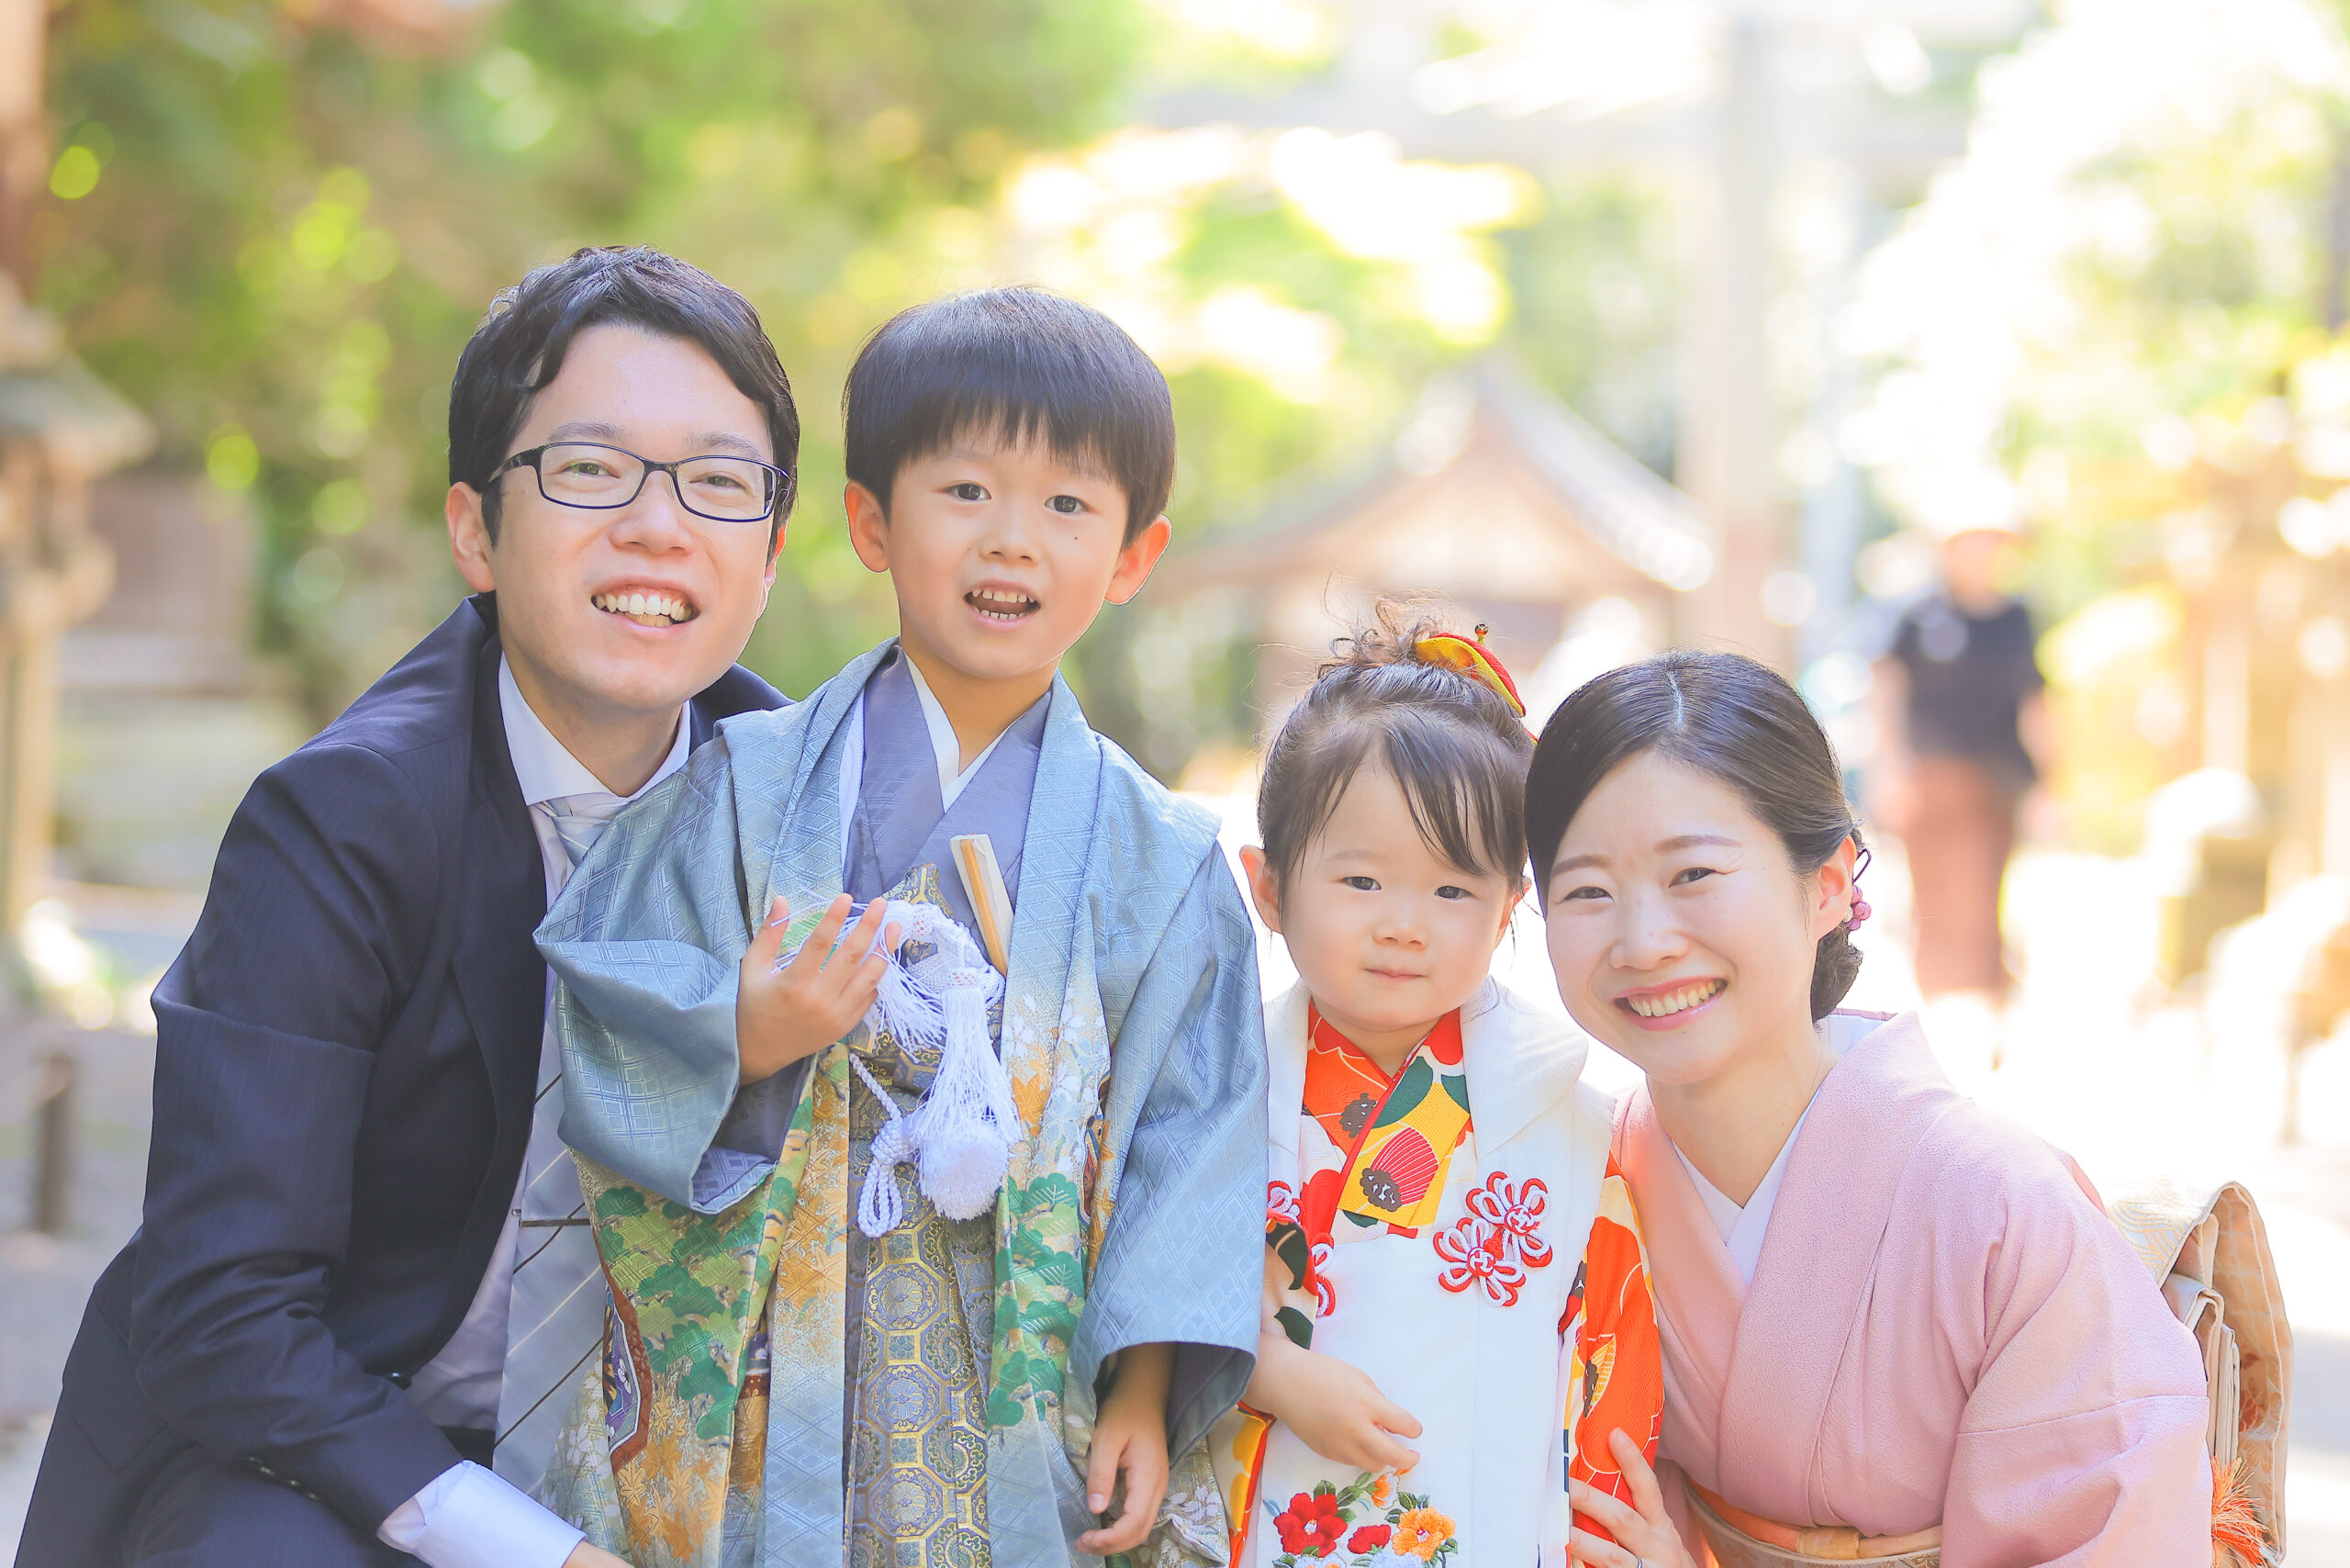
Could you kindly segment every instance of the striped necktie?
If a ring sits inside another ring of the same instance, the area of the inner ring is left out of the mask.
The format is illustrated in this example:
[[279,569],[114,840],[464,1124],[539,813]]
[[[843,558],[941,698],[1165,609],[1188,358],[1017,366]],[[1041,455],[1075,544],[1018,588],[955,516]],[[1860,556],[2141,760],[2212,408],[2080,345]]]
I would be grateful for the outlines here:
[[[552,1009],[545,1015],[532,1125],[516,1203],[517,1238],[494,1466],[498,1474],[525,1491],[535,1491],[544,1474],[578,1374],[601,1346],[605,1294],[574,1162],[560,1138],[562,1057]],[[619,796],[599,792],[555,798],[534,807],[553,822],[567,858],[558,882],[565,882],[626,802]]]

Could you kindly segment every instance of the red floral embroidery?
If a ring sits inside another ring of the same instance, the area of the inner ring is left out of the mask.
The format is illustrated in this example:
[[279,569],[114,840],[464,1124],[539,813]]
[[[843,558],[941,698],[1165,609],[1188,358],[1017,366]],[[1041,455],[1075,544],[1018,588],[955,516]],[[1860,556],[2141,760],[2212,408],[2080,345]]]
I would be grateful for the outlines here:
[[1467,1214],[1433,1238],[1433,1248],[1448,1266],[1439,1274],[1439,1284],[1456,1294],[1480,1285],[1496,1305],[1515,1305],[1526,1281],[1528,1269],[1545,1267],[1554,1260],[1553,1249],[1539,1233],[1540,1219],[1547,1207],[1547,1188],[1539,1177],[1515,1183],[1498,1170],[1466,1196]]
[[1284,1551],[1298,1555],[1326,1556],[1339,1546],[1344,1530],[1344,1521],[1339,1518],[1337,1497],[1329,1492],[1317,1495],[1302,1493],[1294,1495],[1288,1510],[1277,1515],[1274,1521]]
[[1355,1530],[1348,1540],[1347,1550],[1351,1552],[1360,1553],[1371,1551],[1387,1545],[1393,1538],[1393,1527],[1386,1524],[1365,1525]]
[[1503,1172],[1495,1171],[1481,1188],[1472,1190],[1465,1199],[1470,1212],[1494,1228],[1494,1243],[1504,1253],[1529,1269],[1546,1266],[1552,1260],[1552,1248],[1538,1233],[1540,1217],[1547,1208],[1547,1190],[1541,1179],[1532,1177],[1522,1183],[1512,1183]]
[[1327,1241],[1312,1243],[1309,1249],[1309,1266],[1307,1282],[1317,1300],[1317,1317],[1326,1318],[1334,1313],[1336,1306],[1335,1289],[1326,1271],[1333,1254],[1333,1244]]
[[1460,1294],[1479,1284],[1496,1305],[1514,1305],[1527,1280],[1526,1269],[1504,1252],[1504,1244],[1493,1225],[1472,1214],[1463,1215],[1454,1226],[1437,1234],[1432,1241],[1438,1255],[1449,1266],[1439,1273],[1439,1283],[1446,1290]]

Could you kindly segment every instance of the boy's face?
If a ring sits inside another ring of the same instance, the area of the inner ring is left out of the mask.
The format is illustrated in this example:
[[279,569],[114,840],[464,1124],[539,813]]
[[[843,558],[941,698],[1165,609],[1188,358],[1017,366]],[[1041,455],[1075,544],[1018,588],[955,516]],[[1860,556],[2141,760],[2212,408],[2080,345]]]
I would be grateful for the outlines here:
[[1126,543],[1127,497],[1121,484],[1099,472],[1055,455],[1039,442],[1014,445],[968,436],[938,454],[906,462],[896,476],[887,513],[867,487],[851,483],[846,498],[852,543],[867,568],[890,575],[900,611],[901,637],[918,662],[973,681],[1017,683],[1048,678],[1106,603],[1123,604],[1137,594],[1169,539],[1169,524],[1160,516]]
[[[493,480],[501,502],[499,529],[493,543],[476,491],[453,486],[447,503],[453,554],[471,587],[498,594],[501,644],[527,696],[583,716],[671,711],[718,678],[738,657],[764,605],[776,571],[770,521],[715,521],[685,510],[667,475],[651,474],[632,503],[612,510],[584,510],[547,500],[534,474],[523,466]],[[699,344],[624,326],[602,324],[575,338],[554,379],[534,400],[509,454],[565,440],[619,447],[655,462],[712,454],[775,461],[767,418]],[[626,610],[639,594],[680,610],[680,618]]]

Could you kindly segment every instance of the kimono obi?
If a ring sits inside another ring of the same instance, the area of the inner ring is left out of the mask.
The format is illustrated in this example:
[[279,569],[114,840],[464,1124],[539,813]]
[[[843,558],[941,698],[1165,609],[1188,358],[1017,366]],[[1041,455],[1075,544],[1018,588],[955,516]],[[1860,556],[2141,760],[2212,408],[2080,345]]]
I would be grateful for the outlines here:
[[1865,1536],[1851,1527],[1799,1528],[1769,1520],[1738,1508],[1692,1482],[1687,1484],[1690,1510],[1718,1568],[1804,1568],[1815,1564],[1834,1564],[1841,1568],[1940,1568],[1942,1531],[1938,1526],[1900,1537]]

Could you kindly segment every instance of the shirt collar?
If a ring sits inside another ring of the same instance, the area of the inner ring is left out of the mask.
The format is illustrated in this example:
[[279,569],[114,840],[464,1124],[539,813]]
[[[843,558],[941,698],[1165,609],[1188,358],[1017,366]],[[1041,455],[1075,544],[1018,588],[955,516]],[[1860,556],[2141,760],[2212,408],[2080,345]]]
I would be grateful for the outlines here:
[[[617,798],[554,736],[518,689],[506,656],[501,653],[498,679],[501,717],[517,779],[526,804],[535,806],[555,799],[585,794]],[[623,799],[632,801],[684,766],[690,749],[689,715],[681,704],[673,743],[662,764],[640,789]]]

